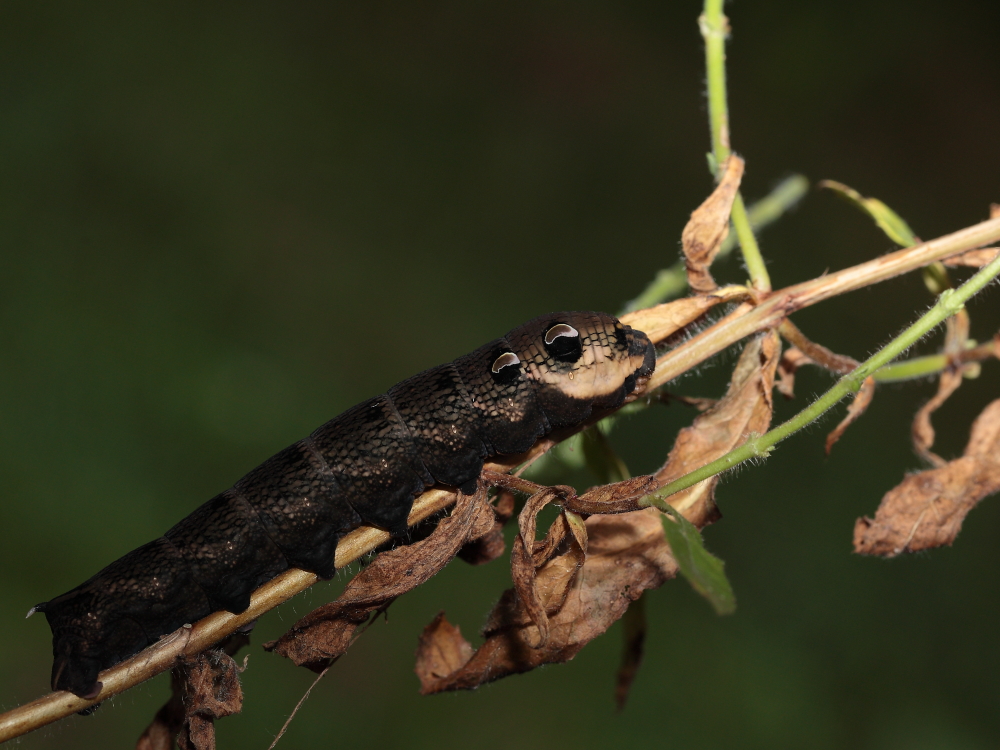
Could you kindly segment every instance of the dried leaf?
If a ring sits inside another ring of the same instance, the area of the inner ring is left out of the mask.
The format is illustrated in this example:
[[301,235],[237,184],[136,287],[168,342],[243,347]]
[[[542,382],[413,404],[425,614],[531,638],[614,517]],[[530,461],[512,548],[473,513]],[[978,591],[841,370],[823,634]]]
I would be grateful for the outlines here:
[[172,672],[172,695],[137,742],[136,750],[169,750],[174,747],[175,738],[180,750],[213,750],[215,746],[214,720],[241,712],[243,695],[239,679],[240,669],[230,655],[221,650],[213,649],[182,660]]
[[183,701],[186,713],[185,722],[177,738],[179,750],[215,750],[214,720],[241,712],[243,696],[239,678],[240,669],[230,655],[220,651],[209,651],[201,653],[181,667],[184,673]]
[[785,398],[790,400],[794,398],[794,385],[796,372],[803,365],[813,363],[811,359],[796,347],[790,347],[783,352],[777,368],[777,379],[776,388]]
[[834,430],[827,435],[825,443],[825,452],[829,456],[833,446],[843,435],[849,427],[863,415],[873,400],[876,385],[874,377],[868,376],[863,382],[847,410],[847,414]]
[[739,188],[744,169],[744,161],[734,155],[729,157],[723,167],[722,176],[715,190],[692,214],[682,233],[682,241],[689,286],[695,293],[704,294],[714,291],[717,286],[708,270],[728,234],[731,209]]
[[883,202],[875,198],[865,197],[849,186],[830,180],[822,180],[817,187],[830,189],[868,214],[891,240],[903,247],[908,247],[919,243],[919,239],[904,220]]
[[[743,443],[750,434],[763,434],[770,425],[773,407],[772,390],[780,352],[780,342],[776,332],[770,331],[749,341],[739,359],[725,397],[712,409],[698,416],[690,426],[681,430],[664,466],[654,475],[662,486],[720,457]],[[719,516],[714,501],[714,489],[719,480],[716,476],[671,496],[670,503],[699,527],[716,520]]]
[[[564,514],[551,526],[543,542],[535,542],[537,515],[544,506],[558,497],[558,493],[546,488],[529,498],[519,518],[520,533],[514,540],[511,559],[511,571],[514,588],[522,604],[538,631],[538,641],[531,644],[535,648],[544,645],[549,636],[548,610],[561,608],[563,592],[567,591],[576,572],[584,563],[587,545],[585,531],[581,540],[580,529],[570,527],[571,523]],[[571,530],[575,542],[566,553],[560,556],[563,563],[560,567],[549,566],[547,574],[538,574],[536,570],[549,562]],[[556,591],[560,592],[557,604],[552,595]]]
[[916,452],[927,462],[936,467],[944,467],[948,462],[930,450],[935,440],[936,434],[931,421],[931,415],[961,386],[963,379],[961,371],[948,369],[940,374],[937,394],[922,406],[915,415],[911,427],[911,437]]
[[903,552],[910,552],[952,544],[968,512],[984,498],[1000,490],[1000,398],[987,406],[973,424],[970,439],[963,456],[940,467],[909,475],[901,483],[884,496],[874,519],[862,518],[857,520],[854,531],[854,550],[860,554],[893,557]]
[[951,366],[940,374],[938,392],[916,413],[911,428],[911,436],[915,450],[923,459],[935,467],[943,467],[947,462],[931,450],[935,440],[935,432],[931,420],[932,414],[942,406],[961,385],[966,368],[958,363],[961,355],[965,353],[970,327],[970,320],[967,311],[961,310],[947,320],[947,330],[944,348],[945,354],[949,355]]
[[728,286],[715,290],[712,294],[690,296],[626,314],[620,318],[623,323],[643,331],[655,343],[662,343],[695,322],[711,309],[720,303],[737,301],[747,298],[749,292],[743,287]]
[[624,710],[631,687],[643,659],[647,625],[645,610],[645,592],[629,606],[622,619],[623,623],[623,648],[620,666],[616,676],[615,700],[618,711]]
[[473,653],[473,648],[462,636],[459,628],[448,622],[444,612],[439,612],[435,619],[426,627],[419,638],[415,670],[421,683],[422,690],[466,665]]
[[263,646],[290,659],[296,664],[320,671],[345,652],[351,643],[354,632],[374,612],[381,611],[397,597],[426,581],[446,565],[465,543],[492,533],[496,520],[493,509],[486,500],[486,492],[484,487],[472,497],[459,494],[452,515],[441,520],[435,530],[424,540],[382,553],[361,573],[354,578],[336,601],[318,608],[301,619],[281,638]]
[[140,737],[136,746],[137,750],[172,750],[176,740],[182,748],[214,748],[214,719],[240,712],[242,704],[242,690],[238,675],[243,671],[231,658],[238,650],[249,643],[249,632],[253,623],[231,635],[211,649],[195,655],[180,658],[177,665],[171,672],[172,693],[170,699],[157,713],[153,720]]
[[997,253],[1000,248],[994,247],[987,247],[964,252],[946,259],[943,262],[945,266],[954,267],[965,267],[980,268],[986,265],[996,257]]
[[662,520],[667,540],[683,575],[688,579],[694,589],[708,600],[719,615],[733,614],[736,607],[735,597],[730,583],[724,572],[724,563],[705,549],[703,540],[699,530],[672,507],[665,514]]
[[485,642],[465,665],[447,676],[424,686],[422,692],[426,694],[452,690],[470,689],[511,674],[525,672],[545,664],[569,661],[587,643],[605,631],[644,590],[657,587],[676,574],[677,568],[664,537],[659,510],[647,510],[613,516],[594,516],[586,520],[589,549],[586,561],[576,575],[566,575],[572,563],[563,555],[553,558],[538,571],[539,591],[549,617],[549,638],[541,648],[532,647],[538,640],[538,632],[523,604],[511,589],[507,591],[493,610],[484,631]]

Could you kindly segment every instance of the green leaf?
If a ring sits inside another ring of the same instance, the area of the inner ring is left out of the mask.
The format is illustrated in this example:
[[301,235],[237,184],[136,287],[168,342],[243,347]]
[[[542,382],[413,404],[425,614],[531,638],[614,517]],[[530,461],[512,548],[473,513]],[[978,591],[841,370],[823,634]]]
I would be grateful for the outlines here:
[[662,520],[665,533],[673,555],[679,565],[681,573],[688,579],[694,589],[708,600],[719,615],[731,614],[735,611],[736,603],[733,589],[724,572],[724,562],[707,551],[704,546],[702,537],[698,529],[673,508],[666,506],[665,515]]
[[829,179],[819,182],[818,187],[831,189],[868,214],[891,240],[903,247],[908,247],[918,244],[919,240],[905,221],[889,207],[878,199],[863,196],[855,190],[844,184]]

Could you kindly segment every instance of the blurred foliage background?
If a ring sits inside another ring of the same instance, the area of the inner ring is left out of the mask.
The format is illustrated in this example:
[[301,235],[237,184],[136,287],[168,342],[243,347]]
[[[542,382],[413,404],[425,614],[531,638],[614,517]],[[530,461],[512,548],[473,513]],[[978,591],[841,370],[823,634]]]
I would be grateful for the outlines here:
[[[0,708],[8,709],[47,691],[51,638],[43,618],[22,619],[29,606],[69,589],[121,554],[149,540],[268,456],[349,406],[426,367],[451,359],[537,314],[559,308],[617,310],[677,255],[682,224],[711,189],[697,2],[410,3],[4,3],[0,9],[0,483]],[[472,637],[509,578],[503,561],[476,570],[458,562],[392,609],[321,682],[279,746],[507,747],[988,748],[1000,741],[1000,642],[992,635],[1000,610],[1000,508],[994,498],[974,512],[954,548],[885,563],[851,555],[851,524],[918,463],[909,446],[909,420],[934,383],[882,387],[868,415],[824,459],[821,436],[834,421],[785,443],[767,463],[726,479],[718,494],[725,519],[706,531],[708,547],[725,559],[740,603],[736,616],[721,619],[680,580],[650,594],[647,657],[624,713],[613,711],[613,679],[621,647],[619,625],[570,662],[460,695],[421,699],[412,667],[417,634],[441,608]],[[926,239],[981,220],[1000,193],[1000,7],[989,0],[946,3],[775,0],[731,5],[730,96],[734,148],[749,161],[743,192],[751,202],[793,171],[842,181],[893,206]],[[776,288],[879,255],[893,247],[868,219],[829,194],[815,193],[761,238]],[[862,359],[931,301],[918,274],[803,311],[795,320],[815,340]],[[314,676],[252,647],[243,714],[219,723],[221,747],[265,748]],[[129,747],[169,692],[163,676],[107,703],[94,717],[68,719],[20,740],[24,748]],[[635,473],[657,467],[692,412],[675,406],[650,410],[616,429],[612,440]],[[941,454],[959,454],[974,414],[997,395],[1000,365],[988,363],[936,416]],[[344,579],[314,589],[263,619],[255,635],[258,645],[337,592]],[[680,393],[712,397],[723,390],[731,354],[676,384]],[[995,291],[972,304],[973,335],[985,340],[1000,326]],[[778,404],[784,419],[830,382],[824,374],[804,373],[796,402]],[[716,277],[743,281],[735,258]]]

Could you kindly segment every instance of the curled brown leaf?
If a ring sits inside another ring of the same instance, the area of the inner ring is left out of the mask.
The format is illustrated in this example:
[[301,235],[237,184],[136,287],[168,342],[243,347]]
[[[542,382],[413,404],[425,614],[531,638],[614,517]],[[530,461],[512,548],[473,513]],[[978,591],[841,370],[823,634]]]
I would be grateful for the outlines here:
[[843,435],[849,427],[863,415],[873,400],[876,385],[874,377],[869,376],[864,381],[848,407],[846,415],[836,427],[827,435],[825,443],[825,452],[829,456],[833,446]]
[[240,669],[230,655],[221,650],[213,649],[182,659],[172,673],[173,694],[168,703],[163,706],[137,743],[137,750],[171,750],[175,739],[180,750],[215,750],[214,720],[241,712],[243,696],[239,678]]
[[655,343],[663,343],[700,319],[712,308],[724,302],[735,302],[747,299],[751,293],[744,287],[726,286],[715,290],[709,294],[690,296],[629,313],[621,316],[621,322],[643,331]]
[[964,309],[948,319],[944,350],[949,360],[949,367],[940,374],[938,391],[916,414],[911,426],[911,436],[915,450],[921,457],[933,466],[938,467],[944,466],[947,462],[931,450],[935,440],[935,432],[931,420],[932,414],[942,406],[961,385],[963,381],[963,374],[970,365],[963,365],[960,358],[967,352],[966,345],[970,328],[969,314]]
[[874,519],[865,517],[857,520],[854,531],[854,550],[859,554],[892,557],[902,553],[932,548],[953,543],[967,514],[984,498],[1000,490],[1000,398],[987,406],[975,421],[963,456],[940,467],[909,475],[883,497]]
[[701,294],[712,292],[717,286],[709,271],[711,265],[728,233],[731,209],[739,188],[744,169],[744,161],[732,154],[723,166],[721,179],[713,192],[692,214],[682,233],[682,243],[689,285],[694,292]]
[[940,374],[937,393],[919,409],[915,415],[911,427],[911,438],[916,452],[927,462],[936,467],[944,467],[948,462],[939,456],[931,450],[935,440],[936,434],[931,421],[931,415],[962,385],[963,377],[960,370],[949,369]]
[[538,629],[520,598],[511,590],[505,592],[491,614],[483,633],[485,641],[465,664],[448,675],[424,684],[421,690],[424,694],[472,688],[511,674],[525,672],[545,664],[569,661],[587,643],[605,631],[644,590],[657,587],[676,575],[677,567],[665,542],[659,511],[647,510],[612,516],[592,516],[585,521],[590,552],[579,571],[569,555],[560,555],[551,559],[537,571],[537,586],[542,603],[548,615],[549,637],[541,647],[534,647],[538,642]]
[[812,363],[811,359],[800,350],[793,346],[784,351],[778,364],[776,388],[786,399],[794,399],[794,393],[795,375],[801,366]]

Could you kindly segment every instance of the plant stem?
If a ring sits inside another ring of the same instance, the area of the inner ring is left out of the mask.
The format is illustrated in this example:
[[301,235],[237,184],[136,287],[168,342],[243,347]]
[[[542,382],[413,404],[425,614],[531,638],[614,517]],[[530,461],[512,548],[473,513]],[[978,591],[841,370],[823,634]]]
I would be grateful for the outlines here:
[[731,153],[730,147],[728,109],[726,91],[725,40],[730,30],[728,20],[723,13],[723,0],[705,0],[703,13],[699,20],[699,27],[705,44],[707,89],[713,162],[712,169],[717,174],[721,165]]
[[[723,0],[705,0],[703,13],[699,20],[699,27],[705,43],[706,71],[710,126],[712,146],[712,167],[717,178],[723,164],[731,153],[725,67],[725,42],[730,30],[728,19],[723,13]],[[771,287],[770,280],[747,214],[741,194],[737,193],[732,210],[731,217],[752,286],[759,291],[769,291]]]
[[771,284],[765,262],[761,254],[760,249],[750,223],[741,193],[737,192],[731,212],[731,220],[737,236],[751,284],[757,291],[771,291]]
[[[1000,254],[958,289],[948,289],[940,294],[936,303],[929,311],[878,352],[842,378],[823,395],[788,421],[762,435],[752,436],[742,445],[716,460],[666,485],[655,493],[656,498],[662,499],[736,466],[750,459],[767,457],[776,444],[814,421],[844,398],[858,390],[865,379],[900,355],[938,325],[961,310],[965,302],[1000,273]],[[655,504],[648,500],[647,505]]]

